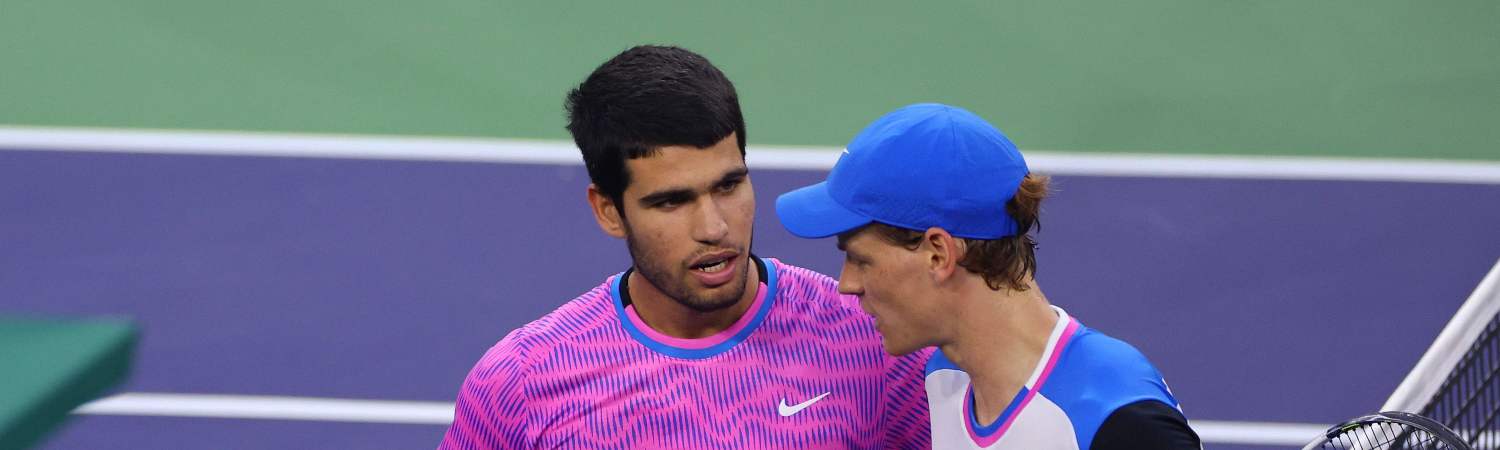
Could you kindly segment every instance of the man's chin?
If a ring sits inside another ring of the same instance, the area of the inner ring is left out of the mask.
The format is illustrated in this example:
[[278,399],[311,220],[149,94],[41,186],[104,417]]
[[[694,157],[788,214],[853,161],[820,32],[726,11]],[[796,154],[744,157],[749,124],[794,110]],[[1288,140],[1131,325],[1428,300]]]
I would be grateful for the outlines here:
[[734,306],[743,298],[747,287],[746,279],[742,276],[723,285],[710,288],[700,287],[687,299],[678,299],[679,304],[702,313],[708,313],[720,311]]
[[744,299],[745,291],[749,290],[750,278],[748,278],[748,267],[736,267],[740,272],[725,284],[714,287],[705,287],[690,273],[685,273],[683,287],[693,287],[693,292],[685,299],[677,299],[681,305],[698,312],[717,312],[739,304],[739,299]]
[[[708,313],[720,311],[735,306],[743,295],[730,295],[730,293],[725,293],[721,296],[696,296],[693,298],[679,300],[680,303],[689,308],[702,313]],[[702,294],[710,294],[706,292]]]
[[729,308],[735,305],[735,302],[731,301],[725,302],[701,302],[692,300],[679,303],[699,313],[712,313],[721,311]]
[[896,357],[903,357],[912,353],[914,350],[904,349],[895,349],[887,347],[885,351],[889,356]]
[[895,342],[882,336],[882,344],[886,353],[894,357],[901,357],[915,352],[921,349],[921,346],[916,346],[901,342]]

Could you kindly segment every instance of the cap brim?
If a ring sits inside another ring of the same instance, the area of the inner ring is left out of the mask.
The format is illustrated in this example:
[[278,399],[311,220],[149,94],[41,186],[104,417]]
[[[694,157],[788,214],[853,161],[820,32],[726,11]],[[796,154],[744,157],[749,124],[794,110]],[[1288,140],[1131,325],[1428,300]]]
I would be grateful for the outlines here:
[[804,238],[813,239],[830,237],[860,227],[873,221],[869,218],[843,207],[830,196],[826,181],[783,194],[776,199],[776,210],[778,217],[785,228],[794,235]]

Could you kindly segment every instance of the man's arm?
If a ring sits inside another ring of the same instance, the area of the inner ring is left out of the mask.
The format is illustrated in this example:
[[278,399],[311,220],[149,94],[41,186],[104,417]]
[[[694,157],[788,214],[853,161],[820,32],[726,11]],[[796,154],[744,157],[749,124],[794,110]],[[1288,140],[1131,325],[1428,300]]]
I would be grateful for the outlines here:
[[528,433],[529,412],[526,405],[525,382],[530,368],[524,345],[518,345],[520,330],[513,332],[487,352],[466,377],[457,398],[453,422],[439,447],[440,450],[517,449],[531,449],[535,443],[535,437]]
[[917,352],[898,358],[887,357],[885,400],[882,420],[885,436],[882,448],[893,449],[930,449],[932,444],[931,437],[931,422],[925,386],[925,365],[933,349],[924,349]]
[[1202,448],[1200,439],[1189,426],[1184,416],[1175,408],[1157,400],[1143,400],[1118,408],[1105,420],[1096,433],[1090,446],[1090,450],[1159,449],[1167,449],[1198,450]]

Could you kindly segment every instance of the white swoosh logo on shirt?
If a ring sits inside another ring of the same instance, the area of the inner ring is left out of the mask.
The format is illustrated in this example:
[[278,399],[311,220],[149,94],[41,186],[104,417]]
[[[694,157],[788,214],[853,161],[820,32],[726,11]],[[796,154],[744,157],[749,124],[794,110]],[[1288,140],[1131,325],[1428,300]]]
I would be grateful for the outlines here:
[[788,406],[784,397],[778,405],[778,413],[783,417],[788,417],[796,414],[810,406],[814,403],[822,399],[831,394],[831,392],[826,392],[818,396],[793,406]]

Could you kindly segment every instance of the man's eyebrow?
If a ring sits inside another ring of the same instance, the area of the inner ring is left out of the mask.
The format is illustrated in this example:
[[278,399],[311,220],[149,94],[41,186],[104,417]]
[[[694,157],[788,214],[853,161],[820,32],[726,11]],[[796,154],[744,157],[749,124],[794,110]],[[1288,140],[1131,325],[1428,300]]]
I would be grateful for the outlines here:
[[747,168],[742,167],[726,173],[719,181],[720,184],[731,181],[738,181],[747,177],[749,172]]
[[669,200],[690,200],[694,195],[691,189],[678,188],[674,188],[652,193],[641,198],[639,202],[644,205],[650,205]]
[[[691,188],[669,188],[664,190],[649,194],[641,198],[639,202],[644,205],[650,205],[669,200],[674,200],[687,201],[692,199],[696,194]],[[748,177],[748,168],[741,167],[724,174],[714,185],[719,185],[734,181],[740,181]]]

